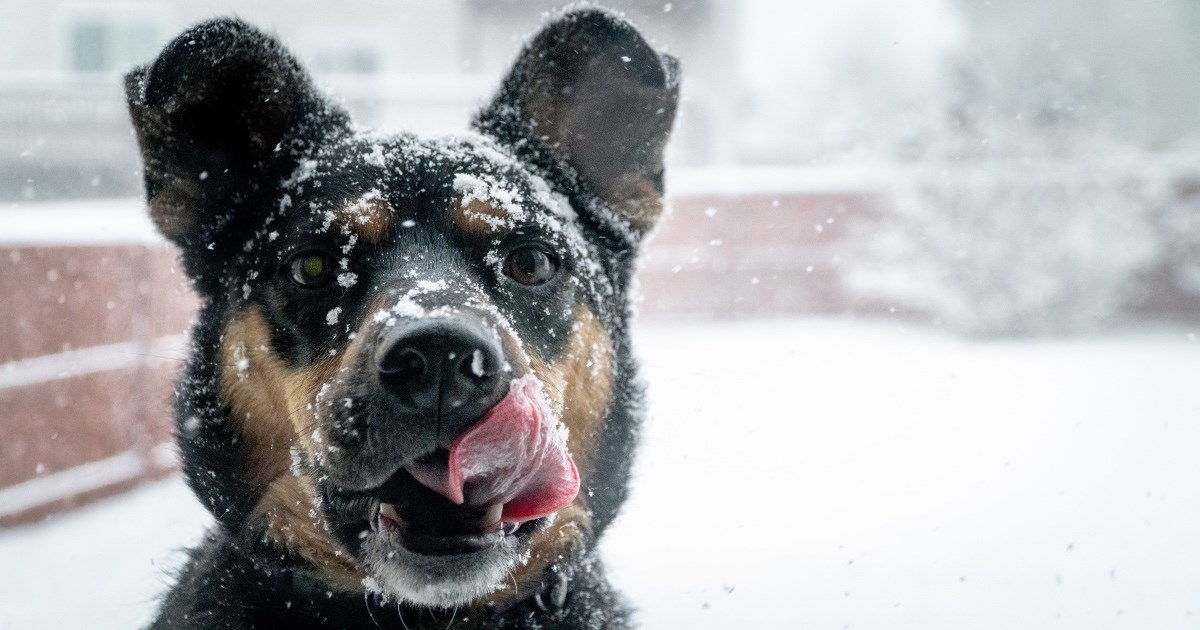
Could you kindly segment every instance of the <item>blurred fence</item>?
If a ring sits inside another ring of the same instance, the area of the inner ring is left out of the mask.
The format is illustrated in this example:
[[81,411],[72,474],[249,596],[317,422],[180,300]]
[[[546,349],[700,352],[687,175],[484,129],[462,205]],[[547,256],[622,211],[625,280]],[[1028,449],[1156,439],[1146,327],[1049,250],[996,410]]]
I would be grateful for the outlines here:
[[[43,73],[29,76],[0,75],[0,199],[27,201],[49,199],[130,196],[138,194],[141,180],[139,156],[130,125],[121,76],[112,73],[47,75]],[[463,128],[472,113],[494,90],[496,78],[476,75],[332,75],[321,77],[321,82],[354,116],[358,124],[375,128],[400,123],[409,130],[444,133]]]
[[42,75],[34,77],[5,76],[0,79],[0,199],[26,200],[134,194],[140,182],[136,144],[133,140],[121,82],[115,75],[71,75],[55,77]]

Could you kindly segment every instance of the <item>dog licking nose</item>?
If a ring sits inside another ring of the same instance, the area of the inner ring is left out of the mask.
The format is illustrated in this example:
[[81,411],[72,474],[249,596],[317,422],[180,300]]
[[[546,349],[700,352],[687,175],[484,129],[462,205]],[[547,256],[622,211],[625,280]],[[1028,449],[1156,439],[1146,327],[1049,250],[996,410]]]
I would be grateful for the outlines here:
[[382,335],[375,356],[382,388],[391,395],[397,423],[436,424],[419,433],[436,435],[436,443],[421,446],[425,453],[405,464],[406,471],[422,485],[455,504],[486,509],[494,521],[523,522],[552,514],[572,502],[579,490],[579,474],[567,448],[565,430],[556,419],[537,378],[529,374],[513,380],[496,336],[472,320],[441,318],[395,324]]
[[430,432],[441,447],[448,448],[458,436],[500,401],[508,391],[510,381],[498,340],[481,326],[465,320],[435,319],[392,326],[384,333],[377,348],[375,358],[382,387],[389,395],[397,417],[403,422],[435,423]]
[[500,517],[507,522],[523,522],[552,514],[572,502],[580,489],[579,473],[567,448],[565,431],[553,418],[539,382],[531,375],[513,381],[511,391],[478,422],[461,435],[451,446],[448,458],[422,458],[409,465],[407,470],[418,482],[457,504],[475,506],[503,506]]

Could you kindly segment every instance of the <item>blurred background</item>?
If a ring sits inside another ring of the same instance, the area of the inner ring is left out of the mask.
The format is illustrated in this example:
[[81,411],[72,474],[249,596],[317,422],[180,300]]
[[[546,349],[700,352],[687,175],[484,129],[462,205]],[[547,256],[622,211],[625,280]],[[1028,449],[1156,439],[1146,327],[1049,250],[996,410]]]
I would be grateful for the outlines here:
[[[684,101],[668,156],[669,216],[648,246],[640,277],[638,342],[646,359],[653,415],[629,514],[611,534],[609,560],[645,613],[646,627],[724,627],[753,621],[762,627],[1200,628],[1200,546],[1191,540],[1200,523],[1200,37],[1200,5],[1190,0],[842,0],[609,0],[661,48],[683,59]],[[208,522],[176,477],[169,416],[170,383],[184,353],[195,302],[168,246],[144,218],[140,165],[119,79],[191,22],[233,13],[278,34],[363,127],[453,133],[489,96],[524,40],[560,2],[515,0],[367,1],[44,0],[0,3],[0,263],[0,530],[0,628],[65,626],[55,598],[76,582],[119,628],[146,622],[174,557]],[[664,569],[668,585],[637,567],[650,561]],[[704,506],[721,513],[693,533]],[[685,523],[664,535],[660,522]]]

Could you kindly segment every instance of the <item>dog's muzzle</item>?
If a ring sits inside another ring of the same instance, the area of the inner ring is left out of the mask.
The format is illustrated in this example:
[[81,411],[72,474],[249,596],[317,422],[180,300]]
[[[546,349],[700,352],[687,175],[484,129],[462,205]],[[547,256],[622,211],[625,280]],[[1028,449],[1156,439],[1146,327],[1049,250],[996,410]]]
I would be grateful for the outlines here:
[[381,330],[366,374],[359,374],[360,395],[369,400],[370,413],[356,416],[359,403],[347,397],[346,410],[338,409],[339,394],[331,396],[343,426],[334,433],[348,439],[329,451],[337,458],[325,472],[339,489],[369,494],[378,505],[372,525],[395,525],[409,534],[422,533],[426,538],[483,531],[512,531],[521,524],[553,514],[573,501],[580,487],[579,475],[567,446],[567,432],[552,409],[539,379],[532,373],[518,375],[506,359],[498,334],[478,319],[443,317],[398,322]]

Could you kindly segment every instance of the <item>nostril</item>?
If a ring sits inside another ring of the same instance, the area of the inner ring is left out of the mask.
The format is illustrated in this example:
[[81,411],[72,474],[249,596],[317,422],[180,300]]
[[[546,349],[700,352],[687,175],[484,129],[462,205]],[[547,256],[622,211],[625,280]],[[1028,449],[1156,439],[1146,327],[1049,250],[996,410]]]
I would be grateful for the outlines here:
[[420,352],[411,348],[398,348],[387,354],[380,363],[380,372],[398,378],[418,378],[425,374],[428,368],[425,358]]

